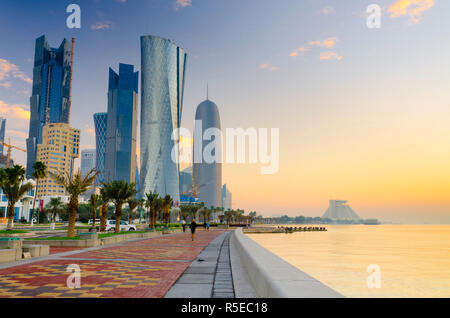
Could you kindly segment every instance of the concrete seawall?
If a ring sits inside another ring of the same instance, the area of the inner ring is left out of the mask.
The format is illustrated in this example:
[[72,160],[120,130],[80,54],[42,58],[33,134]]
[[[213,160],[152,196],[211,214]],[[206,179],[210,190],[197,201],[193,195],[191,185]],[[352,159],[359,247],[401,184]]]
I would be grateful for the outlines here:
[[242,229],[237,229],[232,236],[233,243],[239,255],[241,263],[247,276],[249,281],[258,297],[265,298],[342,298],[343,296],[312,277],[308,275],[256,243],[242,232]]

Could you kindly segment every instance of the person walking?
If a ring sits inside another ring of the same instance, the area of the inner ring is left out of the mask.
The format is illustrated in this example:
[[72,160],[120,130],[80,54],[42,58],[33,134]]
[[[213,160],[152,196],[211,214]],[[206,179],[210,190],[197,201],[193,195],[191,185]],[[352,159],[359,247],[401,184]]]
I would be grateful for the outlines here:
[[182,223],[183,234],[184,233],[186,232],[186,222],[183,218]]
[[206,228],[209,232],[210,226],[209,220],[206,224]]
[[197,225],[195,219],[193,219],[190,225],[191,235],[192,237],[192,241],[194,241],[195,237],[195,233]]

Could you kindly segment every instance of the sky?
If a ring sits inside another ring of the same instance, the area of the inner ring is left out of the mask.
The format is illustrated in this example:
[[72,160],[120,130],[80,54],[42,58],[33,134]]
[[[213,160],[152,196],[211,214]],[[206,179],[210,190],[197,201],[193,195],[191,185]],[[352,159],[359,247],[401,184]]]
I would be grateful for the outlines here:
[[[291,215],[322,216],[330,199],[348,200],[351,207],[363,218],[378,218],[384,221],[415,223],[450,223],[450,2],[442,0],[282,0],[70,0],[1,0],[0,8],[0,115],[7,118],[6,138],[23,149],[27,136],[35,39],[45,33],[51,47],[58,47],[63,39],[76,38],[71,125],[82,130],[81,148],[95,148],[94,128],[92,114],[107,110],[108,67],[118,70],[118,63],[134,64],[140,70],[140,35],[150,34],[169,38],[187,51],[188,59],[182,125],[192,130],[196,106],[206,98],[206,85],[209,84],[209,99],[218,104],[223,128],[280,128],[279,171],[271,175],[261,175],[260,164],[224,164],[223,179],[233,194],[233,208],[240,208],[267,216],[287,214]],[[66,7],[74,2],[81,7],[81,29],[68,29]],[[381,28],[368,28],[366,8],[375,3],[381,8]],[[27,154],[13,150],[13,159],[25,165]]]

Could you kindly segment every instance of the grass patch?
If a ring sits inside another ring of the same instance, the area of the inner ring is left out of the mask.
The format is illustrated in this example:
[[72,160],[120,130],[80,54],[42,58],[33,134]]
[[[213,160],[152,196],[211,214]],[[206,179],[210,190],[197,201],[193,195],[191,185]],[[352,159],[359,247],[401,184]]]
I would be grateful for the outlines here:
[[147,233],[145,232],[147,231],[123,231],[125,232],[115,233],[110,233],[100,234],[99,233],[98,238],[103,238],[110,237],[118,235],[133,234]]
[[28,231],[24,230],[0,230],[0,234],[19,234],[28,233]]

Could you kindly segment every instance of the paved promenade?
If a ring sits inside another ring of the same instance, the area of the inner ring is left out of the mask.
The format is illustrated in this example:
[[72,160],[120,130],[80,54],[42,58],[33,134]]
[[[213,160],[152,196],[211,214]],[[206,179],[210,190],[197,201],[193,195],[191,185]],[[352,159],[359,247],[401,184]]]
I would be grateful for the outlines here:
[[[212,230],[208,231],[198,230],[196,236],[196,240],[192,243],[189,233],[173,234],[155,238],[131,241],[112,246],[100,247],[78,250],[64,250],[52,249],[52,255],[36,261],[21,261],[20,265],[0,265],[0,298],[9,297],[56,297],[60,298],[73,297],[127,297],[138,298],[155,297],[159,298],[164,297],[174,284],[178,285],[183,282],[182,278],[197,266],[206,267],[212,276],[210,292],[202,297],[234,297],[231,279],[231,270],[229,271],[228,233],[222,230]],[[68,288],[66,281],[71,273],[67,273],[67,266],[75,264],[81,267],[81,288],[77,289]],[[172,296],[187,297],[186,293],[176,295],[172,292]],[[191,282],[198,283],[191,275]],[[204,277],[196,276],[201,281]]]

